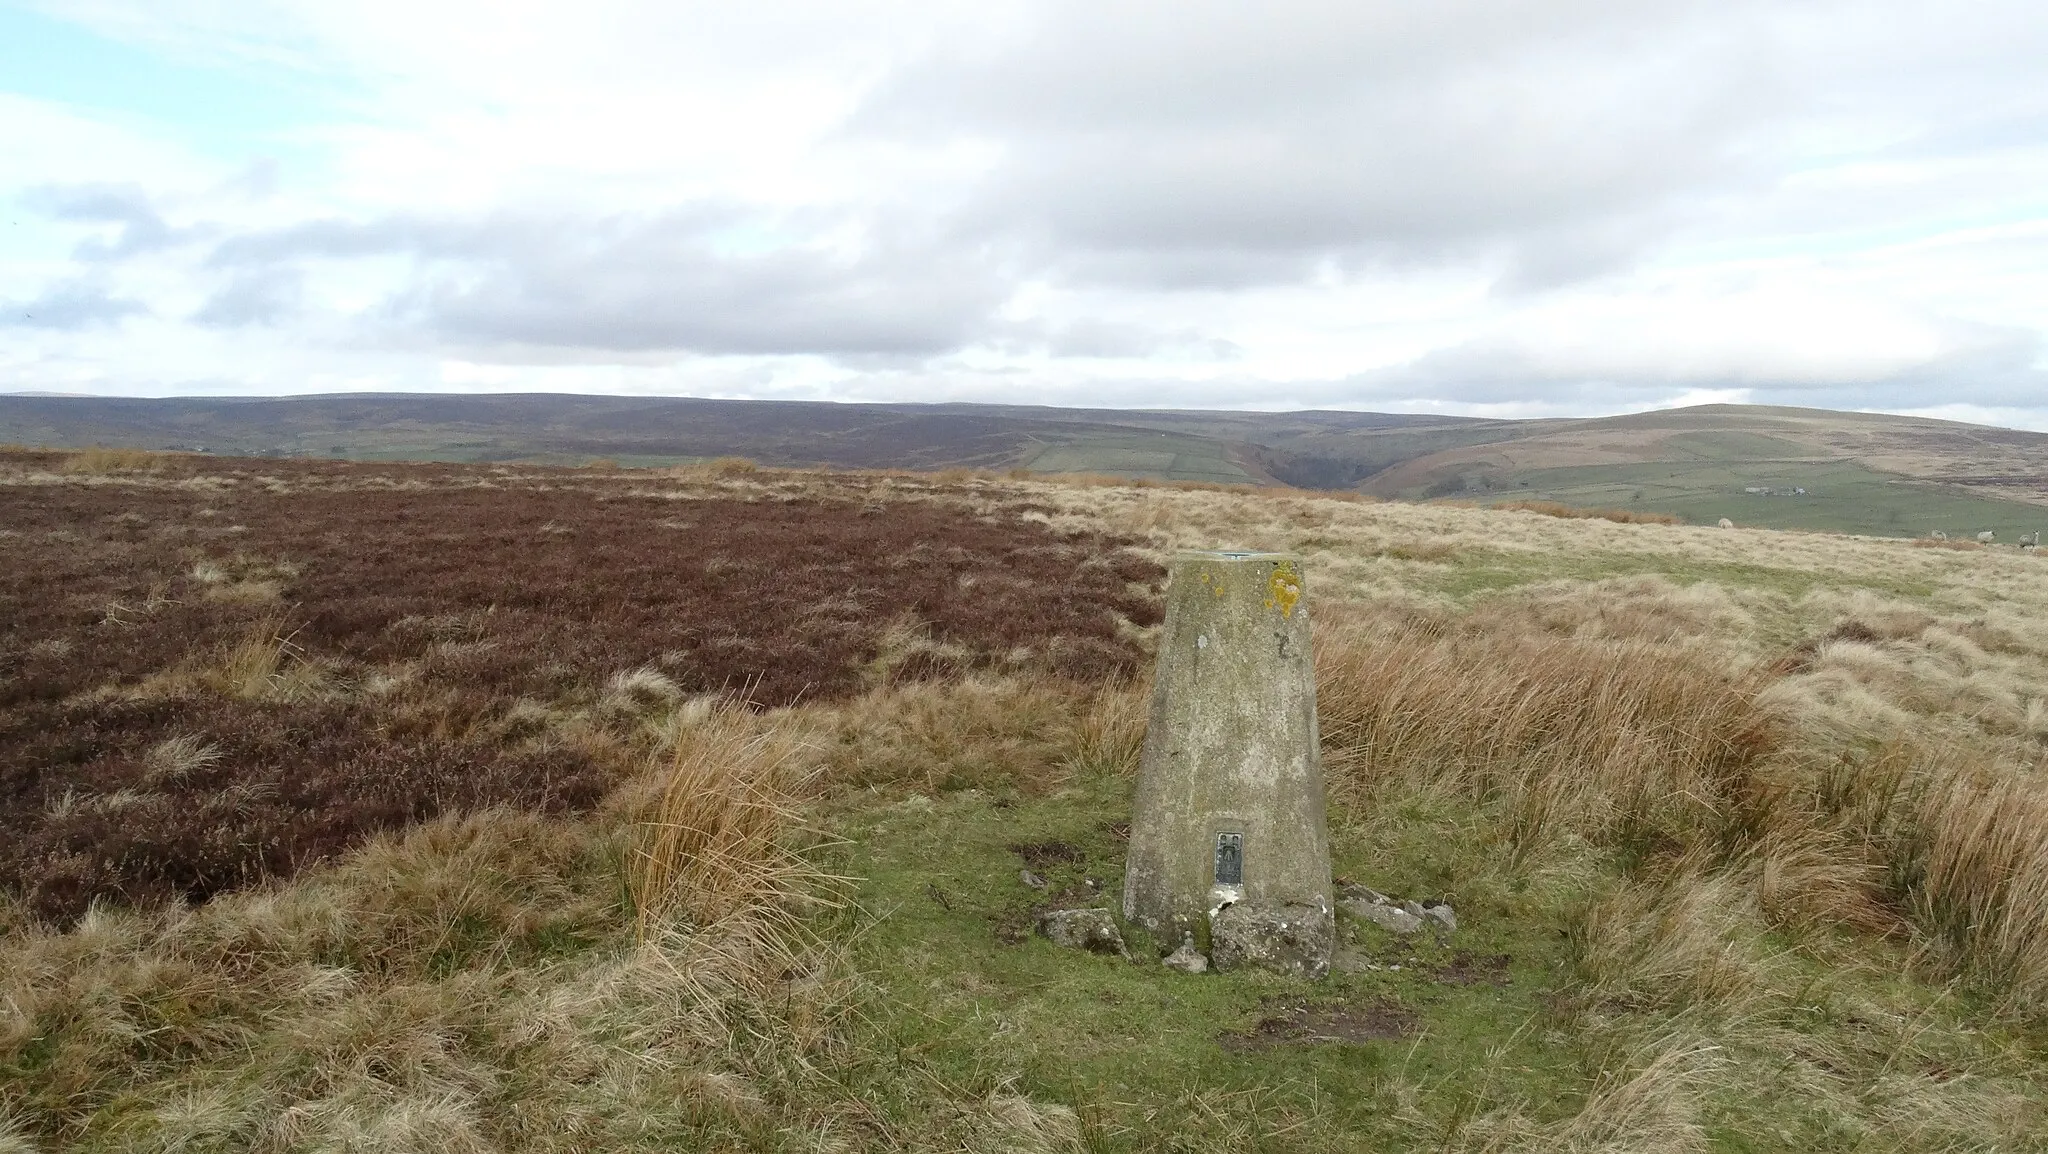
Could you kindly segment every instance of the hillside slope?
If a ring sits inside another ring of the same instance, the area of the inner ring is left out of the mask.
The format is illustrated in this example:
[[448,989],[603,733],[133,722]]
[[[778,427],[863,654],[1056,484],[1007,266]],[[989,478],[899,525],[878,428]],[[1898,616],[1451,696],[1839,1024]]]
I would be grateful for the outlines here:
[[1514,421],[1329,411],[1281,413],[1089,409],[963,404],[863,404],[528,394],[475,396],[361,394],[259,399],[128,399],[0,395],[0,443],[200,449],[211,453],[330,458],[666,466],[740,455],[773,466],[1017,470],[1038,474],[1089,473],[1179,481],[1347,489],[1398,499],[1535,500],[1679,515],[1690,520],[1900,536],[1993,532],[2008,541],[2048,519],[2048,435],[1918,418],[1821,410],[1715,405],[1594,419]]
[[1972,534],[1989,530],[2008,541],[2048,521],[2048,435],[1912,417],[1769,407],[1715,405],[1580,421],[1527,423],[1512,437],[1417,455],[1374,475],[1362,488],[1375,495],[1411,499],[1454,496],[1486,502],[1541,499],[1578,507],[1619,507],[1677,514],[1705,524],[1726,516],[1741,524],[1842,531],[1877,535]]
[[[721,456],[744,456],[770,465],[869,468],[1024,468],[1039,472],[1093,472],[1230,483],[1350,484],[1398,459],[1483,435],[1495,422],[1350,412],[1257,413],[1113,410],[959,404],[867,404],[529,394],[503,395],[353,394],[279,398],[180,398],[154,399],[0,396],[0,443],[202,450],[213,453],[379,460],[508,461],[573,464],[604,458],[635,465],[668,465]],[[1351,441],[1344,460],[1333,463],[1289,447],[1326,438],[1376,434]]]

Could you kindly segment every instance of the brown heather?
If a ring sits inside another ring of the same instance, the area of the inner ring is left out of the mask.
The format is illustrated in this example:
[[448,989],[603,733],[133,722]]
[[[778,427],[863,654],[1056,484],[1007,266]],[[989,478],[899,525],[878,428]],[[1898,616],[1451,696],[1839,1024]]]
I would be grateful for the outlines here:
[[[701,488],[664,480],[651,490],[586,480],[577,472],[210,461],[208,476],[79,485],[60,456],[16,454],[17,483],[0,486],[0,523],[9,533],[0,592],[0,883],[45,917],[77,918],[95,898],[195,900],[331,856],[374,832],[477,806],[519,805],[545,812],[589,808],[638,757],[640,705],[604,688],[635,669],[676,697],[730,693],[762,706],[843,698],[868,686],[994,668],[1083,680],[1129,673],[1137,656],[1127,631],[1154,622],[1157,569],[1100,534],[1054,532],[1021,516],[1027,509],[881,490],[860,501],[861,482],[818,496],[801,490],[716,487],[753,471],[714,461]],[[218,749],[202,768],[167,776],[150,768],[149,751],[181,735]]]

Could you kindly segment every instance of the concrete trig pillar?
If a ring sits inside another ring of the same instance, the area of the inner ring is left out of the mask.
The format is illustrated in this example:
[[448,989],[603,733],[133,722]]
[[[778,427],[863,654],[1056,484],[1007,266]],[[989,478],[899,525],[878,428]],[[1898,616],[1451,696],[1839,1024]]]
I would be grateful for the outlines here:
[[1172,942],[1207,922],[1218,968],[1252,964],[1320,977],[1328,968],[1333,932],[1332,886],[1316,713],[1310,629],[1300,561],[1286,554],[1209,552],[1181,554],[1172,564],[1151,709],[1132,823],[1124,890],[1124,916]]

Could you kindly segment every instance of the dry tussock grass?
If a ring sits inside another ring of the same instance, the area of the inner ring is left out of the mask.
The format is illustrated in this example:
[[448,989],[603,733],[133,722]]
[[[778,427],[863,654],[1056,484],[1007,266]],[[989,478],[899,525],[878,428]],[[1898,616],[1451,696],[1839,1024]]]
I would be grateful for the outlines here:
[[[1512,1102],[1476,1122],[1452,1144],[1469,1149],[1704,1149],[1709,1113],[1786,1109],[1887,1149],[1969,1148],[2032,1131],[2041,1103],[2018,1090],[2025,1071],[1946,1031],[1873,1005],[1842,1006],[1802,975],[1818,963],[1848,974],[1873,965],[1987,995],[1986,1008],[2023,1022],[2048,1016],[2048,803],[2038,756],[2012,733],[2010,680],[2042,676],[2033,634],[1868,597],[1786,658],[1754,637],[1766,603],[1644,581],[1529,588],[1461,612],[1391,598],[1375,608],[1324,606],[1318,615],[1318,679],[1331,789],[1343,807],[1376,827],[1417,797],[1449,798],[1477,813],[1526,878],[1599,846],[1625,868],[1619,882],[1597,884],[1571,920],[1575,980],[1562,1012],[1581,1037],[1683,1026],[1682,1077],[1648,1059],[1618,1068],[1646,1071],[1640,1084],[1611,1077],[1572,1119],[1540,1125]],[[1844,1036],[1805,1028],[1815,1012],[1884,1024],[1890,1035],[1846,1051]],[[1926,740],[1939,711],[1969,702],[1968,724],[1933,725],[1955,739]],[[1819,697],[1814,683],[1853,685],[1861,703]],[[1825,595],[1803,607],[1818,616],[1843,607]]]
[[805,723],[817,726],[824,779],[838,789],[905,789],[926,794],[965,788],[1050,792],[1075,771],[1082,727],[1094,726],[1090,757],[1126,757],[1143,735],[1133,735],[1130,711],[1138,706],[1127,701],[1107,706],[1103,716],[1091,712],[1089,689],[1069,682],[971,675],[960,679],[883,687],[850,702],[811,711]]
[[1490,508],[1511,512],[1526,512],[1563,519],[1596,519],[1625,524],[1682,525],[1685,519],[1675,514],[1649,512],[1612,508],[1589,508],[1570,506],[1555,501],[1527,500],[1514,500],[1494,504]]
[[1737,566],[1760,578],[1769,570],[1846,587],[1872,584],[1872,578],[1931,586],[1933,603],[2048,610],[2048,597],[2036,560],[2017,550],[1964,551],[1912,548],[1902,540],[1791,532],[1726,533],[1711,526],[1622,524],[1599,519],[1561,519],[1439,503],[1355,502],[1330,496],[1267,490],[1255,501],[1224,492],[1134,486],[1111,479],[1101,486],[1083,489],[1044,481],[1018,484],[1046,507],[1045,521],[1056,528],[1109,529],[1144,538],[1159,559],[1179,549],[1238,548],[1296,550],[1310,558],[1317,599],[1379,601],[1402,591],[1426,591],[1433,573],[1399,564],[1386,550],[1397,543],[1441,548],[1445,555],[1525,560],[1535,569],[1556,568],[1559,559],[1594,560],[1630,567]]
[[[1326,610],[1316,657],[1331,789],[1361,812],[1413,793],[1449,794],[1481,807],[1512,854],[1526,858],[1573,838],[1618,848],[1653,888],[1628,891],[1586,914],[1583,960],[1595,985],[1625,984],[1625,974],[1677,997],[1741,956],[1724,942],[1733,924],[1891,935],[1913,925],[1942,974],[1964,975],[2025,1013],[2048,1012],[2048,804],[2037,759],[2015,764],[1978,745],[1940,748],[1909,740],[1850,747],[1815,741],[1772,688],[1768,668],[1730,666],[1690,647],[1514,631],[1501,616],[1383,622]],[[1830,641],[1816,648],[1816,662],[1859,642]],[[1758,985],[1737,968],[1728,989]]]
[[1757,654],[1754,638],[1760,622],[1754,599],[1709,581],[1682,585],[1654,574],[1589,581],[1544,581],[1521,586],[1512,595],[1480,602],[1461,616],[1467,632],[1545,635],[1587,641],[1607,640],[1703,650],[1706,660],[1716,653],[1736,664]]
[[[0,945],[0,1055],[42,1055],[6,1087],[12,1108],[32,1114],[45,1137],[81,1141],[114,1120],[107,1111],[139,1086],[166,1082],[200,1098],[219,1090],[208,1077],[240,1069],[260,1078],[239,1109],[187,1111],[183,1140],[233,1140],[252,1118],[276,1123],[312,1101],[391,1084],[438,1090],[464,1086],[471,1098],[481,1082],[444,1032],[496,1009],[464,1002],[487,997],[498,979],[485,972],[453,989],[426,979],[479,944],[513,950],[542,930],[593,926],[602,919],[602,903],[561,883],[583,840],[536,818],[498,814],[431,824],[404,838],[374,842],[348,867],[298,886],[239,895],[187,911],[95,910],[70,933],[19,932]],[[124,1123],[144,1130],[157,1128],[130,1116]]]
[[795,931],[798,908],[818,897],[825,879],[809,866],[793,841],[803,830],[800,806],[818,774],[816,764],[795,734],[730,707],[714,710],[672,745],[658,792],[637,816],[638,837],[631,877],[640,938],[648,940],[673,927],[686,932],[730,925],[738,917],[773,919],[770,930]]
[[738,456],[723,456],[699,462],[652,470],[656,475],[685,480],[731,480],[749,478],[761,472],[761,466],[752,459]]
[[906,611],[891,619],[876,639],[874,656],[862,667],[863,680],[870,686],[922,679],[937,674],[960,671],[972,667],[973,653],[967,647],[937,639],[930,625],[913,612]]
[[1749,1012],[1774,985],[1770,954],[1761,941],[1763,927],[1753,886],[1729,873],[1689,868],[1649,883],[1626,885],[1591,905],[1578,921],[1576,959],[1588,999],[1610,1005],[1667,1010],[1697,1007],[1734,1017]]
[[[1915,548],[1911,542],[1800,533],[1728,534],[1702,527],[1515,516],[1513,510],[1346,502],[1270,494],[1263,499],[1106,482],[1082,495],[1045,486],[1048,525],[1107,525],[1146,539],[1157,557],[1182,548],[1296,549],[1310,555],[1319,610],[1320,674],[1333,788],[1362,800],[1419,788],[1498,807],[1509,842],[1539,847],[1551,834],[1616,839],[1665,869],[1700,846],[1717,854],[1694,868],[1748,890],[1747,906],[1775,926],[1844,927],[1887,936],[1910,915],[1919,934],[1954,941],[1948,971],[1998,975],[2001,988],[2029,990],[2039,967],[2018,929],[2041,919],[2009,881],[2031,875],[2017,847],[2048,843],[2026,788],[2048,728],[2048,591],[2033,558],[2012,550]],[[1778,586],[1652,576],[1554,580],[1460,603],[1434,591],[1442,566],[1474,557],[1599,558],[1618,565],[1735,567],[1745,574],[1797,576]],[[1939,843],[1946,874],[1920,874],[1916,847]],[[1908,596],[1869,589],[1871,579],[1932,590]],[[1997,811],[1997,842],[1976,807]],[[1986,968],[1965,958],[2006,959]]]
[[1533,848],[1565,831],[1599,837],[1723,838],[1763,786],[1758,770],[1783,738],[1755,705],[1759,682],[1728,674],[1704,660],[1631,641],[1598,641],[1469,629],[1451,621],[1429,620],[1384,627],[1326,612],[1317,650],[1319,704],[1326,744],[1335,754],[1332,780],[1362,804],[1387,787],[1450,791],[1500,808],[1510,817],[1506,837],[1517,850]]
[[105,700],[151,701],[180,700],[205,691],[244,702],[300,703],[320,696],[328,686],[328,672],[294,641],[297,631],[283,616],[266,616],[249,623],[235,638],[130,684],[103,688],[92,696]]
[[1697,1040],[1661,1038],[1650,1041],[1601,1072],[1583,1108],[1562,1120],[1546,1124],[1535,1122],[1521,1109],[1504,1109],[1476,1119],[1442,1148],[1477,1154],[1535,1154],[1540,1151],[1573,1154],[1688,1154],[1713,1148],[1700,1108],[1720,1064],[1715,1046]]
[[68,475],[93,475],[135,473],[161,473],[173,465],[183,463],[181,455],[130,448],[93,447],[65,456],[57,463],[56,472]]
[[1771,691],[1775,704],[1802,717],[1830,745],[1843,748],[1908,737],[1930,744],[1960,744],[2022,755],[2043,745],[2044,702],[2048,702],[2048,641],[2039,622],[2008,610],[1969,616],[1940,616],[1874,598],[1859,598],[1823,633],[1793,649],[1779,665],[1785,676]]
[[801,930],[793,906],[830,897],[790,846],[793,778],[787,737],[731,711],[707,718],[655,773],[600,818],[570,823],[506,810],[440,820],[370,842],[338,866],[187,909],[98,909],[63,934],[0,913],[0,1026],[0,1116],[18,1117],[13,1135],[37,1145],[255,1149],[536,1150],[721,1148],[796,1129],[836,1143],[850,1137],[859,1114],[821,1071],[842,1048],[849,982]]
[[2016,766],[1976,763],[1943,757],[1922,787],[1912,822],[1902,831],[1906,845],[1896,868],[1908,881],[1913,913],[1941,951],[1986,987],[2002,992],[2012,1004],[2036,1012],[2048,1007],[2048,787],[2041,764]]
[[1129,682],[1109,682],[1096,690],[1080,723],[1076,751],[1079,767],[1087,770],[1128,776],[1136,773],[1141,757],[1151,701],[1151,683],[1147,679]]

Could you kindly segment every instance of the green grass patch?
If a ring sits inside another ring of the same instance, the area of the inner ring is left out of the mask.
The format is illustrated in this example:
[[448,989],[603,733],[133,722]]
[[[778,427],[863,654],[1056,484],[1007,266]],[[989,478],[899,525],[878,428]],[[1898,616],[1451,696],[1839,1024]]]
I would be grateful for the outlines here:
[[[1616,508],[1678,514],[1693,523],[1710,525],[1725,517],[1747,527],[1818,530],[1877,536],[1924,536],[1937,529],[1959,537],[1989,530],[2009,541],[2048,522],[2048,508],[1972,495],[1951,487],[1878,473],[1847,461],[1756,460],[1705,461],[1539,469],[1491,476],[1490,487],[1467,495],[1484,500],[1550,500],[1581,508]],[[1694,434],[1701,437],[1748,436],[1744,434]]]
[[1408,579],[1417,588],[1463,599],[1523,586],[1559,580],[1595,581],[1634,576],[1661,576],[1683,586],[1706,581],[1734,588],[1760,589],[1795,600],[1820,587],[1863,588],[1899,597],[1926,598],[1936,592],[1930,584],[1873,571],[1830,571],[1699,560],[1685,557],[1644,553],[1585,552],[1566,553],[1507,550],[1457,550],[1438,570]]
[[1761,461],[1794,459],[1811,456],[1810,448],[1775,436],[1738,430],[1711,430],[1676,434],[1659,442],[1662,448],[1680,460],[1725,461]]
[[[1389,890],[1463,900],[1460,930],[1446,938],[1400,938],[1344,920],[1351,965],[1369,966],[1314,982],[1262,973],[1182,975],[1157,964],[1160,944],[1133,937],[1135,961],[1059,949],[1034,932],[1035,911],[1051,900],[1116,908],[1121,890],[1123,849],[1116,824],[1129,816],[1128,781],[1098,776],[1048,798],[1003,798],[972,790],[843,816],[836,832],[849,840],[834,868],[862,878],[854,961],[878,988],[878,1043],[948,1086],[973,1087],[1011,1081],[1023,1095],[1076,1109],[1091,1147],[1104,1150],[1407,1149],[1418,1133],[1455,1125],[1474,1101],[1500,1099],[1504,1077],[1547,1116],[1574,1111],[1590,1083],[1572,1048],[1545,1041],[1545,1005],[1563,974],[1568,887],[1509,886],[1490,880],[1479,832],[1452,812],[1417,803],[1396,822],[1333,828],[1336,872]],[[1387,1036],[1340,1042],[1282,1038],[1281,1021],[1302,1008],[1349,1022],[1379,1023]],[[1019,879],[1027,867],[1046,879],[1041,891]]]

